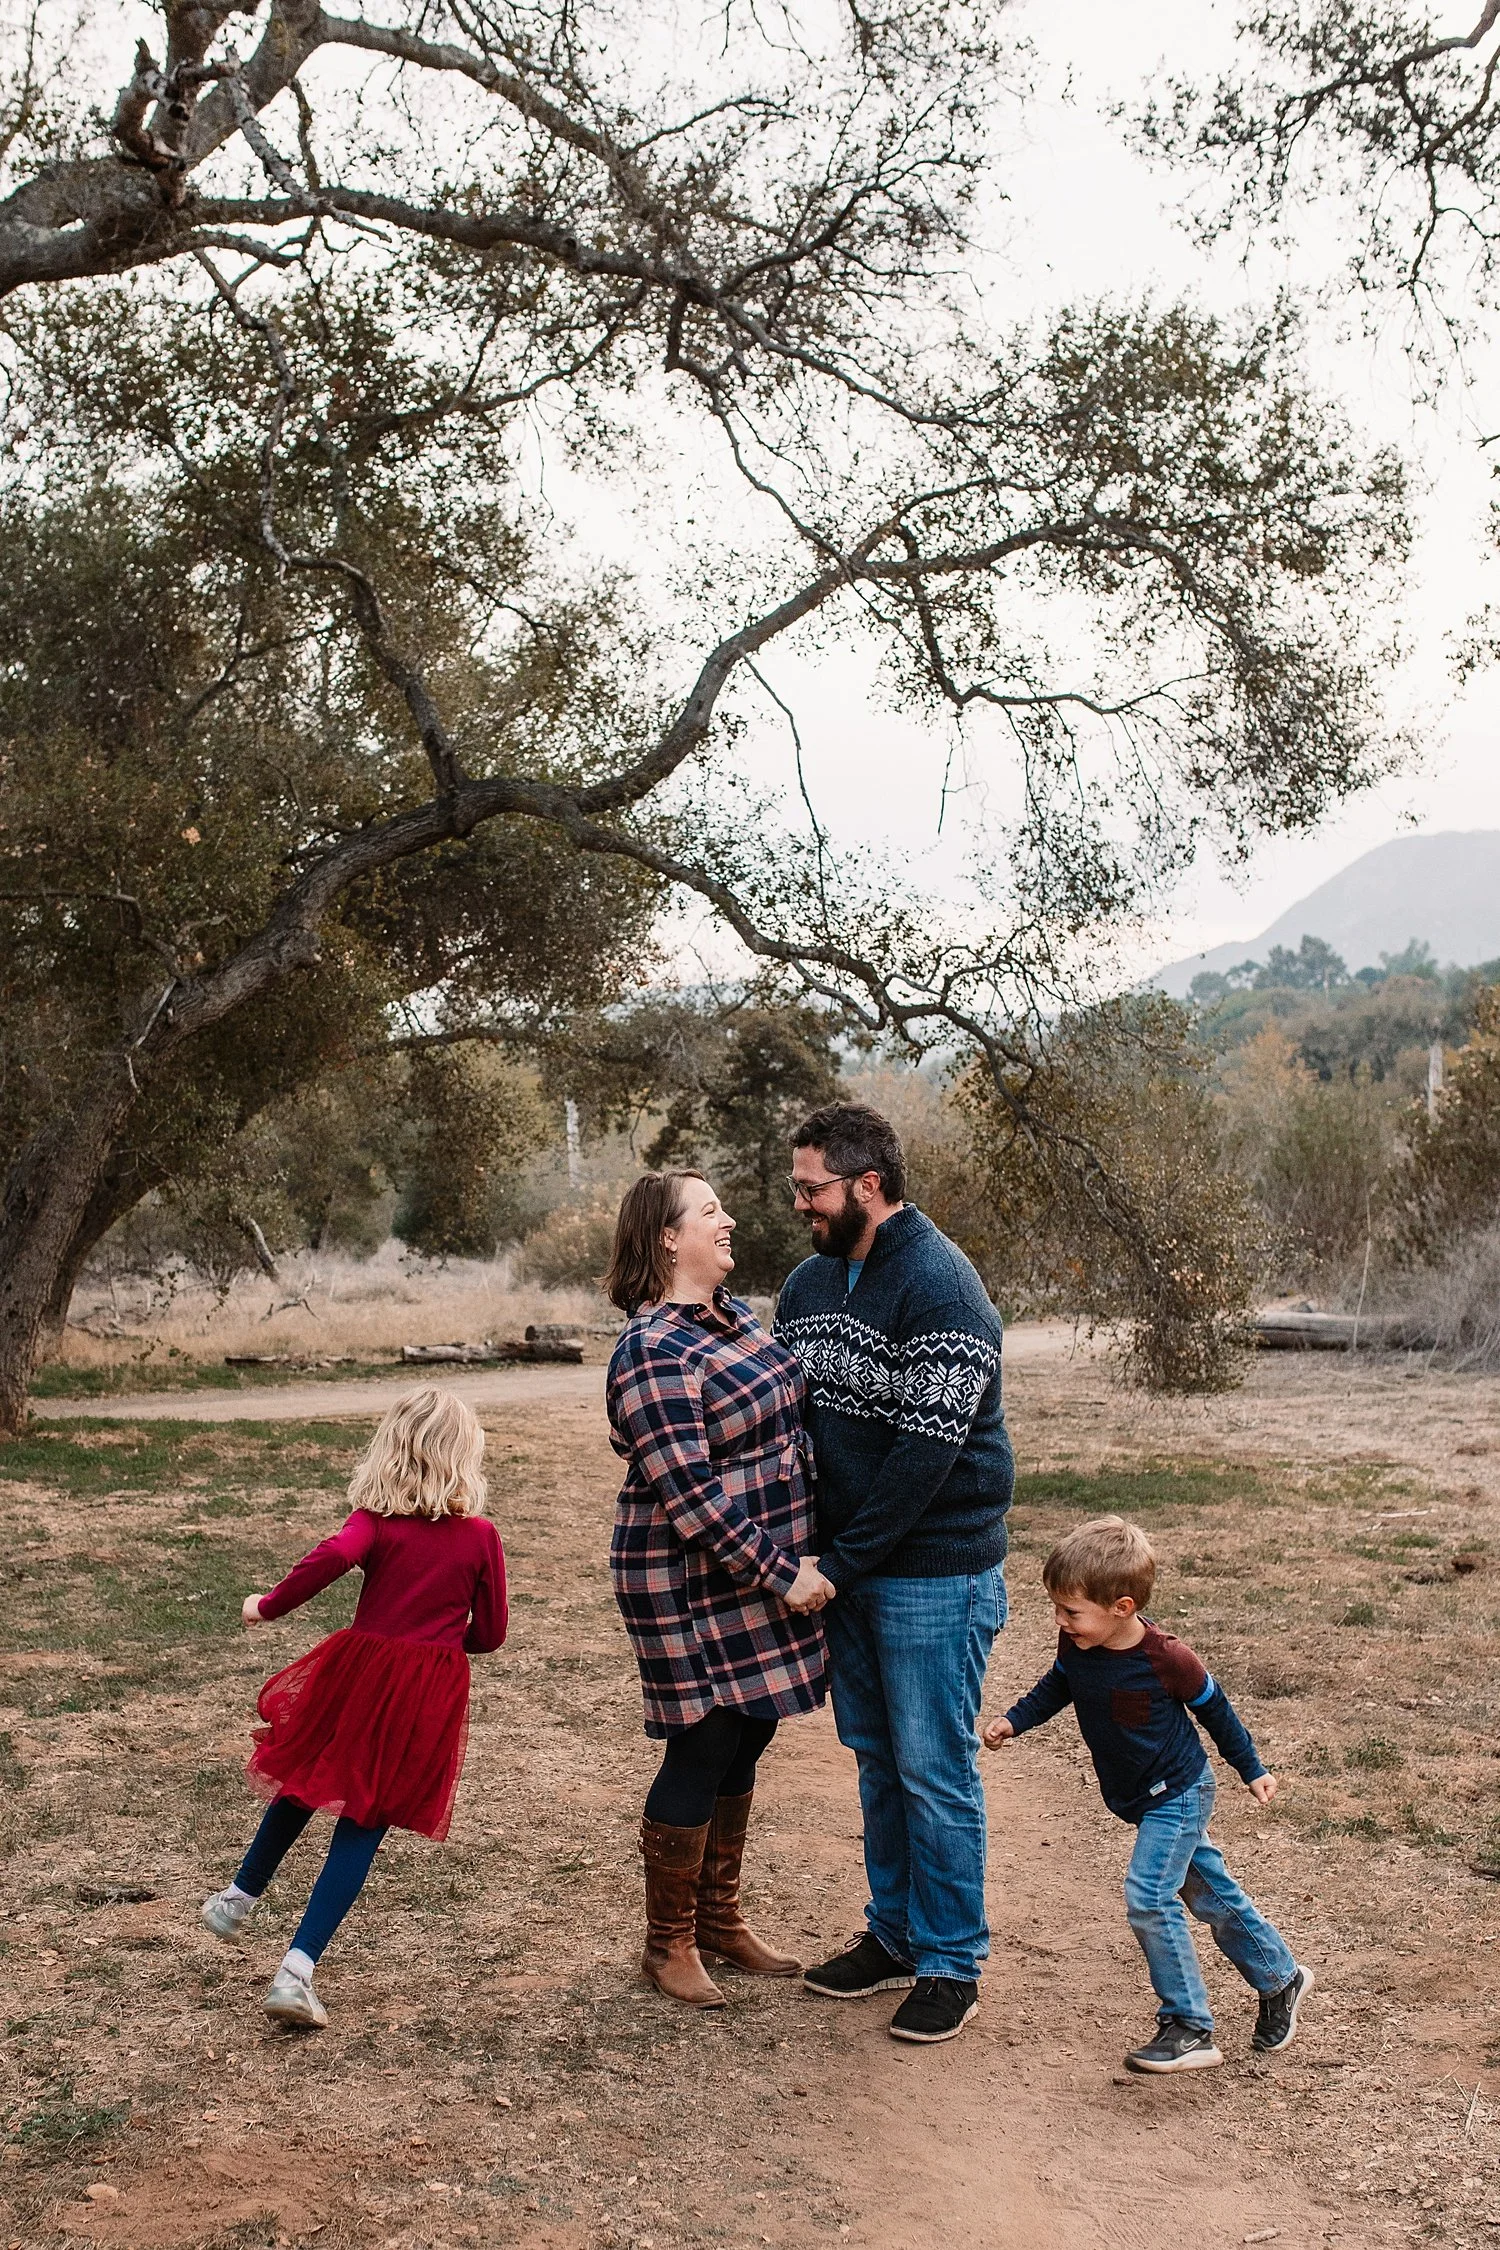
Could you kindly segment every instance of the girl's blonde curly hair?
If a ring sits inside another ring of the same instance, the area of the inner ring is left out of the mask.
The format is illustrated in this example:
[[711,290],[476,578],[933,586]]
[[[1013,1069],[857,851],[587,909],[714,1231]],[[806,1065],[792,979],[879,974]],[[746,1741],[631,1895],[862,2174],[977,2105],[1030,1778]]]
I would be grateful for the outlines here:
[[485,1442],[483,1429],[470,1408],[453,1393],[428,1385],[408,1394],[389,1409],[348,1488],[350,1507],[389,1517],[418,1515],[430,1519],[481,1513],[486,1499],[486,1484],[481,1465]]

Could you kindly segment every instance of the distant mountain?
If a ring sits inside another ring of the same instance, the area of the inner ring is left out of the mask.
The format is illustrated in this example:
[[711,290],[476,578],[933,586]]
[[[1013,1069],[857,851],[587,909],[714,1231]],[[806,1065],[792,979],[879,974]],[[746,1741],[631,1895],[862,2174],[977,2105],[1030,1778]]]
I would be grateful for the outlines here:
[[1323,939],[1342,956],[1350,972],[1378,964],[1381,953],[1399,954],[1413,937],[1429,946],[1440,964],[1472,965],[1500,957],[1500,830],[1404,836],[1369,851],[1284,913],[1256,938],[1219,945],[1161,968],[1145,982],[1176,997],[1186,997],[1193,978],[1203,970],[1227,971],[1249,958],[1263,962],[1272,945],[1297,949],[1304,934]]

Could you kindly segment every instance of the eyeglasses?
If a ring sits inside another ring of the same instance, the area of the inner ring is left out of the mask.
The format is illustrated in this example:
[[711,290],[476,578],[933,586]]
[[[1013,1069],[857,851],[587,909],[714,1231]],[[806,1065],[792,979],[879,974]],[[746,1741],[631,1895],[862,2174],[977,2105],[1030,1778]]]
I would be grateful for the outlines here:
[[837,1175],[821,1180],[807,1180],[788,1175],[785,1181],[794,1205],[803,1200],[813,1202],[829,1188],[847,1184],[848,1179],[857,1175]]

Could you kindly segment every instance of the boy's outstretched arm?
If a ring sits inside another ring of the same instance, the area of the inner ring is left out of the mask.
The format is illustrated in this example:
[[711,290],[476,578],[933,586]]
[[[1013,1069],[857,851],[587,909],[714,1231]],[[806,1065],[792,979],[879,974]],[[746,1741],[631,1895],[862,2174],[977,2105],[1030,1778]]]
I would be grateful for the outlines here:
[[1267,1803],[1277,1788],[1257,1750],[1253,1739],[1223,1690],[1210,1675],[1205,1675],[1204,1684],[1196,1696],[1188,1701],[1188,1709],[1214,1742],[1223,1757],[1238,1773],[1260,1802]]
[[1030,1730],[1055,1716],[1072,1701],[1072,1687],[1060,1663],[1055,1662],[1030,1691],[1006,1713],[1003,1719],[992,1721],[983,1731],[982,1738],[988,1748],[998,1748],[1005,1740]]

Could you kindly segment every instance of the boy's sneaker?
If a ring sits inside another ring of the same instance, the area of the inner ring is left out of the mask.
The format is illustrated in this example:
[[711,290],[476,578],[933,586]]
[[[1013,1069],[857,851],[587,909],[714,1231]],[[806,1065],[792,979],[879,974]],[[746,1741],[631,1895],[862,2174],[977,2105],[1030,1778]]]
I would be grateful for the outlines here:
[[978,1981],[938,1977],[921,1977],[893,2016],[889,2027],[892,2038],[915,2043],[939,2043],[956,2037],[977,2011]]
[[1312,1970],[1300,1964],[1286,1986],[1276,1993],[1261,1995],[1252,2046],[1260,2052],[1274,2052],[1291,2044],[1296,2033],[1299,2004],[1315,1983]]
[[240,1938],[257,1901],[248,1899],[242,1900],[227,1890],[211,1895],[200,1908],[200,1919],[216,1937],[232,1942]]
[[897,1958],[868,1930],[841,1953],[826,1962],[804,1971],[804,1986],[821,1995],[841,1999],[857,1999],[885,1991],[909,1988],[917,1982],[914,1966]]
[[1177,2018],[1169,2018],[1161,2023],[1153,2039],[1125,2057],[1125,2068],[1136,2073],[1157,2074],[1219,2065],[1224,2060],[1214,2041],[1213,2033],[1188,2024]]
[[263,2004],[265,2014],[273,2022],[299,2028],[326,2028],[329,2020],[327,2012],[309,1981],[282,1966],[276,1973]]

